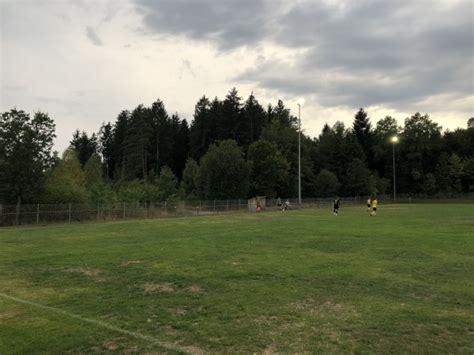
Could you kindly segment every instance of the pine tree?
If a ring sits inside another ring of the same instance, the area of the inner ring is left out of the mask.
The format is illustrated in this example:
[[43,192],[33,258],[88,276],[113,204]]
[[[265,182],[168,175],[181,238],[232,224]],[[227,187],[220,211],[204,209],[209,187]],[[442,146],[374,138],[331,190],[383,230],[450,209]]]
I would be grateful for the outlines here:
[[113,126],[108,122],[107,124],[103,123],[99,131],[99,146],[98,150],[101,154],[105,167],[105,177],[108,179],[112,179],[115,166],[114,147],[114,135]]
[[266,117],[265,112],[262,106],[257,101],[252,93],[246,101],[243,108],[237,128],[237,140],[239,144],[245,149],[259,138],[266,121]]
[[118,115],[115,125],[114,123],[113,134],[112,149],[113,153],[114,161],[115,162],[113,175],[115,180],[121,180],[125,179],[125,174],[127,162],[126,160],[127,156],[127,149],[125,145],[128,132],[129,128],[131,124],[130,115],[130,111],[123,111]]
[[139,105],[132,113],[130,117],[130,123],[129,128],[126,134],[124,145],[127,177],[131,179],[139,178],[146,180],[150,168],[149,165],[149,149],[152,132],[152,127],[150,111],[142,105]]
[[73,133],[73,138],[70,142],[70,147],[76,151],[78,158],[82,166],[84,166],[91,156],[97,152],[98,148],[98,139],[95,133],[92,134],[90,139],[85,131],[80,132],[78,129]]
[[218,138],[220,140],[231,139],[238,140],[237,134],[238,126],[241,116],[242,105],[241,102],[241,97],[239,97],[236,89],[232,88],[227,95],[222,105],[222,115],[221,119],[217,122]]
[[195,159],[200,159],[204,155],[207,150],[209,145],[212,143],[210,137],[211,132],[210,121],[210,108],[211,104],[207,97],[203,96],[198,102],[195,106],[194,119],[191,126],[190,133],[190,148],[191,156]]
[[372,129],[370,121],[366,112],[365,112],[361,107],[357,113],[356,113],[353,124],[353,131],[358,142],[363,149],[366,158],[369,166],[373,166],[373,160],[372,137]]
[[150,145],[151,165],[156,176],[163,166],[170,164],[173,137],[171,135],[170,122],[169,117],[162,101],[158,99],[152,104],[151,110],[152,122],[152,133],[150,139]]

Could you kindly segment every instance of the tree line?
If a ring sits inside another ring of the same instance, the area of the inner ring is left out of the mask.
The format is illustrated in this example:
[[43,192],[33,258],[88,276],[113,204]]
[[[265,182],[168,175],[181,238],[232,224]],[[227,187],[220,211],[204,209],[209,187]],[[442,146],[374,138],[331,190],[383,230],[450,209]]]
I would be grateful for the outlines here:
[[[0,203],[73,202],[96,203],[163,201],[173,199],[230,199],[254,196],[281,197],[297,196],[298,183],[298,120],[280,99],[275,105],[262,106],[252,94],[244,101],[234,87],[223,99],[202,97],[196,103],[192,122],[167,112],[163,102],[158,99],[149,106],[140,105],[133,109],[120,112],[114,122],[103,123],[99,130],[91,135],[78,129],[74,132],[68,149],[60,157],[53,149],[56,125],[47,113],[37,112],[32,115],[16,109],[1,113],[0,128]],[[325,125],[318,137],[312,138],[303,133],[301,139],[302,196],[307,197],[370,195],[390,193],[393,187],[392,149],[395,148],[397,191],[404,193],[424,193],[430,195],[449,192],[474,192],[474,128],[445,131],[426,114],[416,113],[405,119],[402,127],[394,117],[386,116],[374,124],[362,107],[355,115],[352,127],[347,127],[341,122]],[[394,148],[390,139],[393,135],[400,138]]]

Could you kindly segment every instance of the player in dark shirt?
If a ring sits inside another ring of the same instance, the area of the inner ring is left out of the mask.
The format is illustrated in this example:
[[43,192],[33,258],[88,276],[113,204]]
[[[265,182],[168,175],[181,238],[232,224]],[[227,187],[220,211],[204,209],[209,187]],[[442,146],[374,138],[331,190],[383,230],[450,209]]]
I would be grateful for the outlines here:
[[334,200],[333,205],[333,214],[337,216],[338,214],[338,213],[340,206],[340,198],[338,197]]

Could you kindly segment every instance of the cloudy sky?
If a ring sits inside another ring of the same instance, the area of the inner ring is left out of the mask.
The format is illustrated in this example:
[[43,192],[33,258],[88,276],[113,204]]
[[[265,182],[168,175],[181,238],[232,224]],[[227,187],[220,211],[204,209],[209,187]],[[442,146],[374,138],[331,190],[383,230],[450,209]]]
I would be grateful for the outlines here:
[[105,121],[113,121],[122,109],[132,109],[141,103],[149,106],[157,97],[163,100],[168,111],[191,121],[195,103],[201,95],[223,97],[234,86],[245,99],[252,91],[262,104],[274,103],[280,98],[295,112],[298,98],[306,98],[302,113],[303,127],[308,135],[316,136],[325,122],[332,124],[338,119],[349,125],[357,108],[364,107],[374,122],[388,114],[396,117],[400,123],[415,111],[427,113],[444,128],[465,127],[468,118],[474,116],[474,2],[470,0],[415,1],[411,0],[358,1],[192,0],[53,0],[0,0],[0,112],[15,107],[31,112],[39,110],[48,112],[57,124],[57,149],[64,149],[76,127],[92,133]]

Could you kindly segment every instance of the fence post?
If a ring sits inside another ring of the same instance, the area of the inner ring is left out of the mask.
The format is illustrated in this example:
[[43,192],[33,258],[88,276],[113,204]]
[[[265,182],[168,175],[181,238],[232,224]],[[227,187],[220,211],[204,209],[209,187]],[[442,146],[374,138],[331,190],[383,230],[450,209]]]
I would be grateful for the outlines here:
[[199,200],[199,206],[198,215],[200,215],[202,207],[202,202],[203,201]]
[[214,200],[214,212],[216,212],[216,200]]
[[72,215],[72,203],[69,203],[69,223],[71,223]]
[[97,204],[97,224],[99,221],[100,212],[99,209],[99,204]]
[[40,208],[40,204],[37,204],[37,208],[36,219],[36,224],[39,224],[39,218]]
[[238,209],[240,213],[241,206],[241,202],[239,197],[238,202]]
[[229,211],[229,200],[227,200],[227,211]]
[[122,219],[125,219],[125,211],[126,213],[125,206],[125,202],[122,203],[123,207],[122,205],[123,208]]

